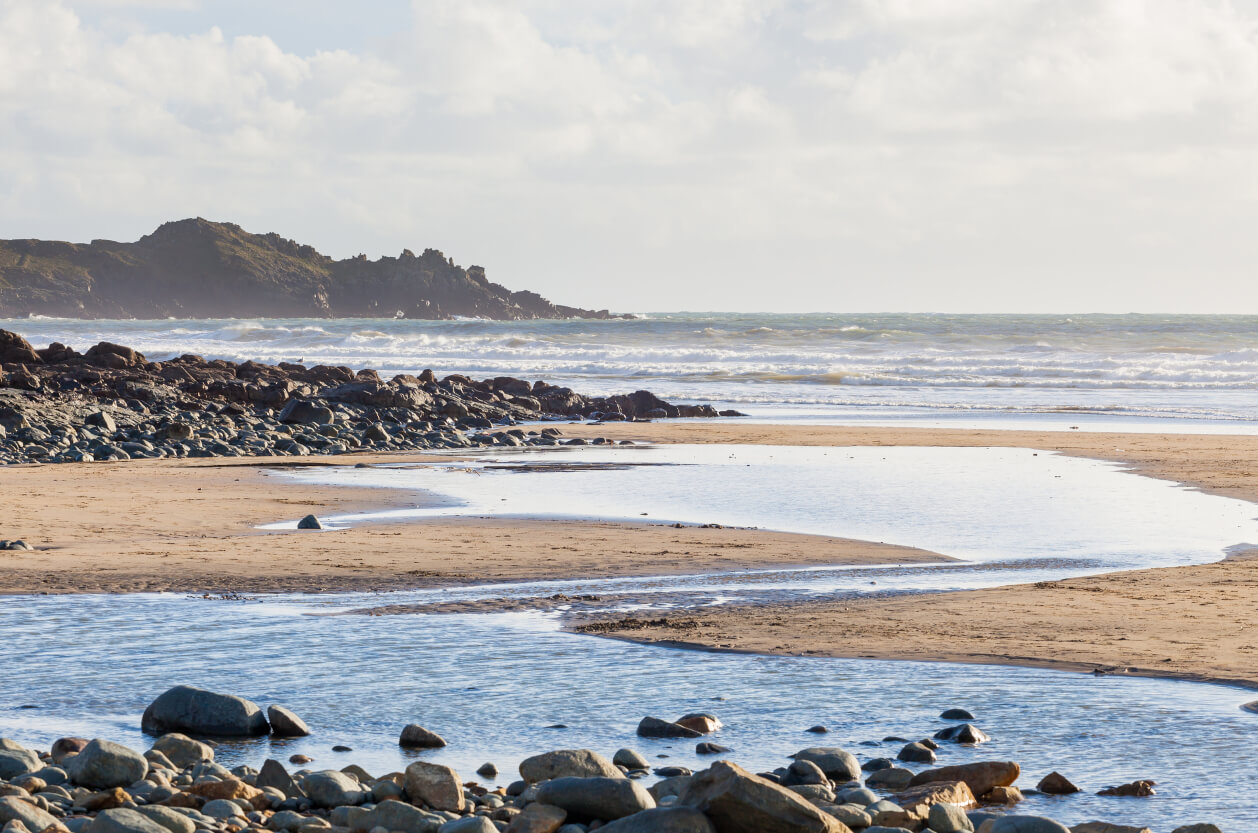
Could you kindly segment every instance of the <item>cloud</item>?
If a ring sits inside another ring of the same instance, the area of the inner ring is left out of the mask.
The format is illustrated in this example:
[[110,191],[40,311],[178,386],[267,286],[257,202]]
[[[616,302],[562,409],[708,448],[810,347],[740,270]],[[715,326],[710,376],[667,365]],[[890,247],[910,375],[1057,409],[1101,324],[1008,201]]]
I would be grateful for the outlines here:
[[[0,114],[12,128],[0,137],[0,218],[13,236],[134,238],[165,218],[201,214],[302,238],[338,255],[439,246],[463,262],[480,261],[503,283],[542,290],[566,302],[618,307],[993,308],[1042,304],[1075,309],[1182,303],[1174,289],[1149,294],[1148,281],[1193,280],[1191,303],[1232,308],[1238,296],[1258,301],[1248,279],[1258,182],[1250,157],[1258,126],[1258,12],[1251,4],[1178,0],[957,0],[945,4],[905,0],[638,0],[576,5],[556,0],[413,0],[407,28],[380,32],[371,48],[286,50],[266,27],[251,32],[238,16],[194,32],[164,31],[160,11],[181,3],[0,0]],[[78,14],[104,4],[114,22],[100,27]]]

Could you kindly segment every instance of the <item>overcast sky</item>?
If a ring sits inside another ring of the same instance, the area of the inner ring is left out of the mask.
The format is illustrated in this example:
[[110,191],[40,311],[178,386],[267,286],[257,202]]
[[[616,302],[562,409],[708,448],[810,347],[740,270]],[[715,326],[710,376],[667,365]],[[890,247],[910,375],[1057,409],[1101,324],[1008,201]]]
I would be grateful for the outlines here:
[[165,220],[199,215],[291,237],[338,257],[436,248],[514,289],[533,288],[559,302],[624,310],[880,311],[1134,311],[1258,313],[1258,0],[508,0],[0,0],[0,237],[135,240]]

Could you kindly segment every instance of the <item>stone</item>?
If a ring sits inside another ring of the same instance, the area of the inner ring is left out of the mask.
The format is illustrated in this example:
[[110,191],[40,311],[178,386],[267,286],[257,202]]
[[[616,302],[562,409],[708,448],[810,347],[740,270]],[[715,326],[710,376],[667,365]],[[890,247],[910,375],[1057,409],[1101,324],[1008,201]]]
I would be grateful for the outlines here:
[[318,518],[312,514],[308,514],[299,521],[297,525],[297,529],[302,530],[320,530],[324,528]]
[[0,749],[0,780],[11,780],[16,777],[37,772],[43,767],[43,763],[33,751],[22,749]]
[[953,720],[970,721],[975,719],[974,715],[966,709],[958,708],[949,708],[940,714],[940,719],[949,720]]
[[395,800],[389,800],[380,803],[362,818],[360,825],[363,829],[369,830],[379,827],[389,831],[401,831],[401,833],[431,833],[439,829],[445,821],[444,817],[420,809],[404,802]]
[[302,786],[308,798],[317,806],[327,809],[347,805],[354,806],[363,802],[368,794],[362,791],[357,781],[346,774],[333,770],[324,770],[308,774],[305,778]]
[[647,790],[635,781],[623,778],[591,777],[562,777],[543,782],[538,789],[537,800],[541,803],[562,808],[567,812],[568,818],[580,821],[590,821],[598,818],[606,822],[656,807],[656,801]]
[[141,754],[115,743],[95,738],[80,753],[67,761],[65,769],[70,779],[76,784],[98,790],[128,785],[143,778],[148,770],[148,762]]
[[1058,795],[1072,794],[1080,791],[1080,788],[1056,771],[1052,771],[1037,783],[1036,789],[1044,793]]
[[805,731],[816,734],[825,734],[829,732],[828,728],[826,726],[818,724],[808,728]]
[[217,693],[194,687],[181,685],[170,689],[158,697],[145,711],[142,718],[142,729],[149,734],[162,734],[170,732],[189,732],[200,735],[231,737],[245,737],[268,734],[270,727],[261,709],[253,702],[237,696]]
[[704,813],[710,820],[718,833],[849,833],[849,829],[834,817],[821,811],[801,797],[787,789],[746,771],[731,762],[717,761],[709,769],[694,775],[677,800],[678,805],[692,807]]
[[944,803],[937,803],[930,807],[927,818],[930,829],[936,833],[967,833],[975,828],[962,807]]
[[889,800],[884,799],[866,807],[865,811],[870,815],[874,827],[883,826],[893,828],[905,828],[913,830],[921,826],[924,822],[927,811],[923,809],[919,811],[908,810]]
[[1152,833],[1151,828],[1122,825],[1118,825],[1100,821],[1093,821],[1074,826],[1070,828],[1071,833]]
[[310,735],[310,730],[307,724],[298,716],[288,709],[277,705],[270,705],[267,710],[267,718],[273,734],[280,737],[304,737]]
[[892,767],[873,772],[866,779],[866,786],[872,789],[899,791],[906,789],[911,785],[915,777],[914,773],[910,770],[898,767]]
[[[1194,823],[1175,828],[1171,833],[1222,833],[1221,829],[1212,824],[1206,823]],[[1258,705],[1257,700],[1254,705]]]
[[181,733],[173,732],[161,736],[153,744],[151,749],[165,756],[176,768],[182,769],[204,761],[214,761],[214,749],[207,744],[192,739]]
[[689,713],[676,720],[676,724],[705,735],[718,731],[724,725],[716,716],[709,713]]
[[696,754],[703,755],[707,755],[722,754],[731,751],[730,748],[713,742],[701,742],[696,745]]
[[640,753],[634,750],[626,748],[621,748],[614,755],[612,759],[613,764],[623,767],[629,770],[649,769],[650,765],[646,758]]
[[269,801],[262,790],[246,783],[236,778],[229,778],[216,781],[207,780],[193,784],[188,790],[191,794],[210,800],[243,800],[247,802],[256,810],[266,809],[269,805]]
[[57,819],[49,813],[30,802],[19,798],[6,796],[0,798],[0,826],[12,821],[19,821],[29,830],[36,833],[57,824]]
[[816,805],[831,804],[835,801],[835,793],[829,786],[821,784],[792,784],[787,786],[792,791]]
[[623,777],[623,773],[612,763],[599,754],[587,749],[556,750],[527,758],[520,763],[519,768],[521,776],[526,783],[534,783],[560,777],[570,776],[581,777]]
[[821,809],[852,829],[860,829],[870,827],[873,820],[863,807],[852,804],[830,804],[828,805],[821,805]]
[[297,399],[292,399],[287,402],[278,415],[279,421],[286,424],[301,424],[324,425],[333,423],[335,419],[333,411],[328,408],[309,401]]
[[934,733],[934,740],[943,740],[963,744],[977,744],[989,741],[990,737],[979,728],[969,723],[951,726]]
[[421,802],[434,809],[455,812],[463,812],[465,801],[462,786],[457,773],[450,767],[425,761],[417,761],[410,764],[405,770],[404,777],[406,793],[412,802],[417,803]]
[[927,815],[930,807],[939,804],[948,804],[957,806],[963,809],[974,809],[978,802],[966,783],[962,781],[945,782],[940,781],[908,788],[904,791],[891,796],[889,800],[910,812],[921,811],[921,815]]
[[281,763],[272,759],[266,759],[255,779],[255,786],[264,789],[269,787],[278,790],[290,798],[297,798],[304,797],[304,793]]
[[82,807],[89,812],[97,812],[102,810],[118,808],[131,801],[131,796],[119,786],[109,790],[102,791],[77,800],[76,805]]
[[828,785],[829,779],[819,766],[808,760],[799,759],[792,762],[779,782],[783,786],[810,785]]
[[914,786],[941,781],[965,781],[972,793],[977,796],[986,794],[994,787],[1012,785],[1020,775],[1020,768],[1017,763],[1005,761],[988,761],[949,766],[926,770],[913,776],[908,786]]
[[215,799],[206,802],[200,809],[200,813],[211,818],[234,823],[239,819],[244,819],[244,809],[234,801],[226,799]]
[[564,822],[567,815],[563,809],[539,803],[528,804],[518,815],[513,818],[505,829],[504,833],[556,833]]
[[688,807],[668,807],[651,809],[618,819],[600,828],[601,833],[715,833],[716,829],[708,818],[702,812]]
[[135,810],[126,808],[119,808],[101,811],[86,828],[86,833],[169,833],[169,828]]
[[1155,795],[1155,782],[1148,780],[1138,780],[1133,782],[1103,789],[1096,794],[1103,796],[1146,797]]
[[1024,797],[1022,793],[1017,787],[1011,786],[997,786],[981,797],[982,802],[989,804],[1000,804],[1011,805],[1022,801]]
[[647,788],[656,802],[661,805],[667,803],[665,799],[678,797],[692,779],[693,775],[664,778]]
[[858,761],[852,754],[838,747],[813,747],[799,751],[789,757],[795,760],[805,760],[817,765],[828,778],[838,782],[852,781],[860,778],[861,769]]
[[676,723],[649,716],[641,720],[637,729],[638,736],[648,738],[694,738],[701,737],[703,733]]
[[409,724],[403,728],[399,740],[399,746],[410,748],[439,748],[444,747],[448,744],[442,737],[416,724]]
[[498,829],[486,816],[472,816],[450,821],[437,828],[438,833],[498,833]]
[[477,774],[485,778],[490,779],[496,778],[499,773],[499,771],[495,764],[491,762],[486,762],[479,767],[476,771]]
[[63,737],[53,742],[50,753],[54,763],[60,766],[69,757],[82,751],[90,741],[84,738],[74,737]]
[[871,789],[859,787],[853,787],[842,790],[837,793],[836,800],[841,804],[855,804],[861,806],[867,806],[874,803],[880,799]]
[[195,833],[195,825],[189,817],[171,808],[153,805],[134,808],[137,813],[162,826],[170,833]]
[[920,742],[911,742],[902,747],[897,756],[897,759],[904,762],[925,763],[934,763],[936,760],[936,756],[933,750]]
[[[1035,816],[1010,815],[998,817],[992,820],[990,833],[1070,833],[1069,828],[1059,822],[1045,817]],[[987,827],[986,823],[979,828]]]

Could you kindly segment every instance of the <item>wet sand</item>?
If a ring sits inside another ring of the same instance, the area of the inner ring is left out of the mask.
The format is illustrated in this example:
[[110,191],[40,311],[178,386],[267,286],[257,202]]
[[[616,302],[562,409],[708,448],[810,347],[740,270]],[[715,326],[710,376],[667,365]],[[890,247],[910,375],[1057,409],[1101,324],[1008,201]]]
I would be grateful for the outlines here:
[[[14,467],[0,470],[5,510],[0,538],[22,537],[43,549],[33,553],[0,553],[0,593],[177,591],[218,593],[284,591],[384,590],[493,581],[700,572],[762,567],[927,561],[936,554],[850,540],[746,530],[633,524],[475,518],[363,526],[333,533],[260,533],[253,525],[287,518],[416,504],[420,496],[397,491],[316,487],[278,480],[254,459]],[[616,627],[599,621],[592,630],[606,636],[718,650],[1012,664],[1248,682],[1258,681],[1258,560],[1244,556],[1213,565],[1130,572],[1048,583],[906,598],[768,603],[625,622]],[[654,424],[560,425],[566,434],[672,442],[768,443],[801,445],[1027,447],[1123,463],[1141,474],[1185,483],[1212,493],[1258,502],[1258,436],[1178,435],[905,428],[772,426],[692,421]],[[408,457],[357,456],[300,461],[308,466],[423,459]]]

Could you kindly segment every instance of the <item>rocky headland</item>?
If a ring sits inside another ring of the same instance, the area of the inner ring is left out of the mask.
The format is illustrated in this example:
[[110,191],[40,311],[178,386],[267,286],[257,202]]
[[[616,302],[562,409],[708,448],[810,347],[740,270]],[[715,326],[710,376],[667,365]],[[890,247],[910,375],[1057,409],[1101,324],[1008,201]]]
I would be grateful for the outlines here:
[[398,256],[370,260],[364,255],[337,261],[308,246],[273,234],[252,234],[235,225],[198,218],[169,222],[134,243],[95,240],[87,244],[28,239],[0,240],[0,318],[39,315],[79,318],[343,317],[445,319],[460,316],[506,320],[552,318],[598,318],[631,317],[555,304],[532,291],[513,291],[489,281],[481,266],[460,267],[438,250],[426,249],[419,256],[406,249]]
[[0,464],[26,462],[78,462],[177,457],[301,456],[374,450],[397,451],[505,446],[605,443],[603,438],[561,438],[558,428],[513,428],[519,422],[584,419],[605,422],[684,417],[718,417],[711,405],[672,405],[645,391],[607,397],[588,397],[561,386],[504,377],[477,381],[457,374],[439,378],[432,371],[383,379],[374,370],[322,365],[239,363],[187,355],[155,363],[131,348],[102,341],[81,353],[59,342],[37,350],[18,334],[0,330]]
[[[1032,793],[1068,798],[1082,789],[1056,771],[1044,774],[1033,788],[1016,786],[1023,769],[1014,761],[993,760],[935,766],[951,744],[977,746],[990,740],[965,709],[950,709],[939,715],[944,727],[917,741],[891,736],[874,745],[892,744],[895,755],[860,758],[841,747],[818,745],[799,750],[780,768],[754,774],[726,758],[732,751],[711,739],[723,726],[717,715],[693,712],[674,721],[645,716],[635,732],[640,738],[696,739],[696,752],[718,760],[699,772],[676,766],[652,767],[642,752],[623,746],[610,759],[590,749],[550,750],[524,759],[502,787],[498,767],[488,760],[469,781],[451,767],[419,758],[400,771],[374,776],[362,767],[320,768],[312,758],[297,754],[286,764],[270,758],[260,766],[225,767],[215,761],[215,739],[310,735],[313,731],[296,713],[275,704],[264,710],[245,698],[178,685],[158,697],[143,714],[142,727],[156,741],[143,754],[105,739],[59,738],[45,752],[0,738],[0,823],[5,833],[499,833],[853,833],[1150,833],[1149,828],[1090,822],[1069,827],[1048,817],[1019,813],[1016,806]],[[397,744],[413,751],[447,747],[441,735],[417,724],[402,728]],[[1136,800],[1156,793],[1153,781],[1140,780],[1098,790],[1099,795]],[[1212,823],[1178,826],[1173,833],[1220,833]],[[823,725],[806,729],[818,737],[828,732]]]

